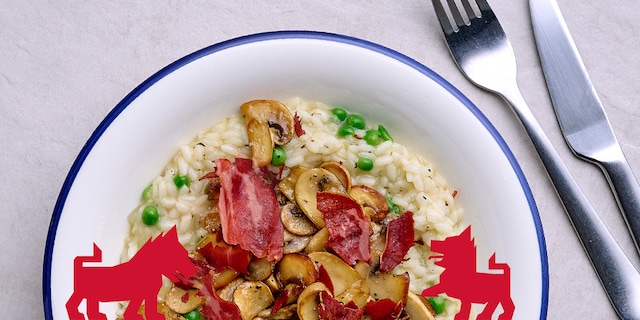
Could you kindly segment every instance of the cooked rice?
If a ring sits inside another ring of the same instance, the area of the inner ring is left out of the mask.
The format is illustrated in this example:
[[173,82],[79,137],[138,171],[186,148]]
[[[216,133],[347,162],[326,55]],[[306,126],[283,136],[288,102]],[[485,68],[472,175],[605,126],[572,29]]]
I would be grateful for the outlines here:
[[[431,163],[413,152],[406,146],[397,142],[385,141],[375,147],[367,144],[363,139],[336,137],[339,124],[331,113],[330,108],[322,103],[293,98],[283,103],[298,115],[306,134],[295,138],[284,147],[287,154],[286,167],[302,166],[308,168],[316,167],[326,161],[339,161],[350,170],[353,183],[371,185],[403,209],[413,212],[415,233],[427,245],[431,239],[440,239],[460,233],[463,210],[456,205],[453,192]],[[151,182],[152,188],[150,199],[143,201],[128,217],[131,228],[122,257],[123,261],[129,260],[148,239],[177,226],[180,241],[188,251],[194,250],[197,242],[208,233],[201,226],[200,221],[210,210],[212,205],[207,198],[207,180],[199,181],[200,177],[214,170],[213,161],[218,158],[232,159],[238,157],[250,158],[251,155],[244,120],[239,111],[201,133],[190,143],[181,147],[162,173]],[[424,288],[437,284],[442,269],[434,265],[427,246],[415,244],[406,255],[409,259],[394,269],[395,273],[409,272],[410,276],[410,290],[419,295]],[[144,207],[149,204],[157,205],[160,215],[159,223],[151,227],[142,223],[141,214]],[[361,156],[374,159],[373,169],[367,172],[357,169],[355,164]],[[189,176],[190,187],[176,188],[173,179],[176,174]],[[439,320],[452,318],[459,305],[455,303],[448,303],[446,312],[438,316]],[[283,177],[289,173],[285,169]]]

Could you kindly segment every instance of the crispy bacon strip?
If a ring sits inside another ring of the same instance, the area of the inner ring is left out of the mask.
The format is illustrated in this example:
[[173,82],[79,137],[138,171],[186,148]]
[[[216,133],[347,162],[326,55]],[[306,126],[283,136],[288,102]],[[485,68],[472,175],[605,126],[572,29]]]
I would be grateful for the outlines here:
[[410,248],[413,246],[414,242],[413,213],[408,211],[395,219],[390,221],[387,228],[386,241],[384,249],[380,259],[380,266],[379,270],[382,272],[388,272],[403,261],[404,257]]
[[329,235],[327,245],[332,249],[346,262],[353,265],[358,261],[371,262],[369,239],[371,232],[371,225],[364,215],[361,205],[347,195],[325,192],[319,192],[317,195],[317,208],[322,213]]
[[364,313],[364,310],[357,307],[353,301],[349,301],[349,303],[343,305],[335,299],[326,291],[322,291],[320,294],[320,302],[318,305],[318,314],[320,320],[361,320]]
[[221,226],[225,242],[232,245],[238,245],[242,248],[249,251],[259,258],[266,257],[272,261],[279,260],[283,256],[284,228],[280,219],[280,212],[275,190],[277,179],[266,167],[253,168],[251,159],[236,158],[234,164],[224,158],[216,160],[216,175],[220,177],[220,198],[218,203],[220,214]]
[[251,260],[252,254],[248,251],[243,249],[238,246],[234,246],[223,244],[216,244],[215,246],[210,242],[203,247],[197,250],[207,261],[210,266],[217,272],[221,272],[228,268],[233,269],[241,273],[248,273],[248,266]]
[[306,133],[302,126],[300,119],[297,113],[297,111],[294,115],[294,129],[297,136],[298,138]]
[[403,309],[403,305],[402,301],[396,303],[388,298],[378,300],[372,300],[367,303],[364,309],[364,314],[370,316],[371,320],[383,320],[398,319],[402,313]]
[[209,320],[241,320],[241,315],[238,306],[232,302],[228,302],[221,299],[213,288],[214,278],[213,274],[209,274],[204,277],[204,280],[203,286],[199,290],[199,295],[205,297],[206,301],[202,308],[202,314]]

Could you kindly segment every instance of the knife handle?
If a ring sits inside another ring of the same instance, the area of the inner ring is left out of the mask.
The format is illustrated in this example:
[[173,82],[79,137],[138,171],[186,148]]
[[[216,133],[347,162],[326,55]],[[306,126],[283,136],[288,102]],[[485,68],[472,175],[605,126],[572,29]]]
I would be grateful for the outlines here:
[[636,180],[634,175],[619,145],[615,148],[607,151],[612,160],[608,161],[600,161],[596,163],[602,168],[613,191],[617,202],[627,225],[631,233],[637,252],[640,253],[640,186]]
[[501,91],[499,95],[511,106],[531,140],[545,168],[587,255],[612,305],[621,319],[640,319],[640,275],[593,208],[565,165],[557,152],[530,110],[516,85],[513,89]]

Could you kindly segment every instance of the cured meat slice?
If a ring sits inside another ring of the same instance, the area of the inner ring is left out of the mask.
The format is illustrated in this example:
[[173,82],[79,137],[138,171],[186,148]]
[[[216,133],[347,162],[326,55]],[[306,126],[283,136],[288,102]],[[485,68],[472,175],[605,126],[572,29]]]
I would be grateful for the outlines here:
[[403,311],[403,303],[399,302],[397,303],[388,298],[378,300],[372,300],[368,302],[364,309],[364,313],[370,317],[371,317],[371,320],[385,320],[398,319]]
[[319,192],[317,195],[317,209],[321,212],[329,234],[327,245],[332,249],[346,262],[353,265],[358,261],[371,262],[369,242],[369,237],[371,233],[371,226],[369,222],[365,217],[361,205],[347,195],[327,192]]
[[396,266],[402,262],[409,249],[413,246],[414,242],[413,213],[408,211],[395,219],[390,221],[387,228],[386,240],[385,247],[380,259],[380,266],[379,270],[382,272],[389,272]]
[[322,291],[320,294],[320,302],[318,305],[318,314],[320,320],[361,320],[363,315],[364,310],[357,307],[353,301],[350,301],[344,305],[339,302],[335,299],[326,291]]
[[236,158],[233,164],[227,159],[216,159],[216,174],[220,179],[220,197],[218,203],[223,237],[225,242],[232,245],[238,245],[259,258],[266,257],[272,261],[279,260],[283,256],[284,230],[280,217],[280,212],[275,190],[277,180],[274,174],[265,167],[252,168],[252,159]]
[[202,287],[199,290],[199,295],[205,297],[206,301],[202,308],[202,314],[209,320],[241,320],[241,315],[238,306],[232,302],[228,302],[221,299],[213,288],[214,279],[212,275],[208,274],[203,278],[204,282]]

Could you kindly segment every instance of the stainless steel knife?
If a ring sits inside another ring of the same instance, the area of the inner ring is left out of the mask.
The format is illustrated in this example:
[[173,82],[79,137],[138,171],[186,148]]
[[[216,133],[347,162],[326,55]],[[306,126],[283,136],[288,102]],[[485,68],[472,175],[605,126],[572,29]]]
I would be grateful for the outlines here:
[[584,65],[555,0],[530,0],[531,18],[541,64],[557,117],[564,136],[571,149],[579,158],[597,164],[603,171],[614,194],[620,209],[633,238],[637,250],[640,254],[640,187],[620,147],[601,103],[587,73]]

